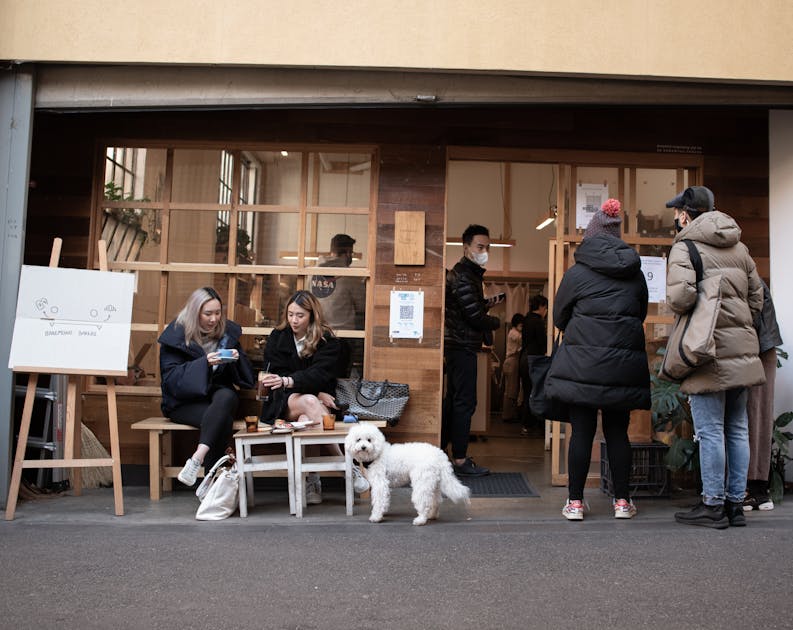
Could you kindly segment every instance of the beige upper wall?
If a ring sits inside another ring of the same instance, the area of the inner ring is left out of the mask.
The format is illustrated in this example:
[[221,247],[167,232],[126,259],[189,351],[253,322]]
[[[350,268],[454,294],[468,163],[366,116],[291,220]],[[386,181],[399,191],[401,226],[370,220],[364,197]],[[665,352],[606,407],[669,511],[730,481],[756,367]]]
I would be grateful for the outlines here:
[[265,0],[167,0],[0,0],[0,59],[40,62],[209,64],[373,68],[403,68],[623,76],[643,76],[772,81],[793,81],[793,6],[786,0],[432,0],[291,0],[276,2]]

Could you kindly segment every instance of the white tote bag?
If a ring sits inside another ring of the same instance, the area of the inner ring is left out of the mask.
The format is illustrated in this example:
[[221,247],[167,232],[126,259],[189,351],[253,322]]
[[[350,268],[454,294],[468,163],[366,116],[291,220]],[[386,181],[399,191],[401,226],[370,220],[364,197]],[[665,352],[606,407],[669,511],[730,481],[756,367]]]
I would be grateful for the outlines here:
[[196,513],[196,520],[222,520],[232,515],[238,507],[239,495],[239,474],[233,455],[226,455],[217,461],[196,490],[196,495],[201,502]]

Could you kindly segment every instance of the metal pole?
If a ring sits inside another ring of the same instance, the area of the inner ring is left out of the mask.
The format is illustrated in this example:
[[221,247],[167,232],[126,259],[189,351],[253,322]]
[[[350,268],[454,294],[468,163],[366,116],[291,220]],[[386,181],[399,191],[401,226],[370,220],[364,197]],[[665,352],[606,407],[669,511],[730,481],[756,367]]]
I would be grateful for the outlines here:
[[7,500],[12,456],[14,417],[14,395],[13,372],[7,368],[15,316],[19,277],[23,259],[33,120],[34,75],[32,66],[12,66],[0,70],[0,222],[0,319],[3,323],[0,327],[0,500],[4,506]]

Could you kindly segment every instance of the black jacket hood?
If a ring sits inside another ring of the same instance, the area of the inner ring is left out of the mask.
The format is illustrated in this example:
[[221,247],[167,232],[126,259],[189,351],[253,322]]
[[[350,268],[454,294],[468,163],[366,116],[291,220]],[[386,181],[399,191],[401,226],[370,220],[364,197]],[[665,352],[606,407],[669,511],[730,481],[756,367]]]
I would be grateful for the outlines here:
[[641,260],[639,254],[622,240],[605,234],[602,234],[584,239],[574,255],[576,262],[587,266],[599,273],[616,278],[628,278],[634,276],[641,268]]

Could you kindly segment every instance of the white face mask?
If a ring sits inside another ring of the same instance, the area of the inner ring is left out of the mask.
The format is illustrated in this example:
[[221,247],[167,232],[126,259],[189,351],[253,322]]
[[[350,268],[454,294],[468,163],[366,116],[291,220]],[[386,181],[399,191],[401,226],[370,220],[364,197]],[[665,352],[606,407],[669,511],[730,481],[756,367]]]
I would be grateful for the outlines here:
[[471,252],[471,260],[480,266],[484,267],[488,261],[488,252],[483,252],[479,253]]

